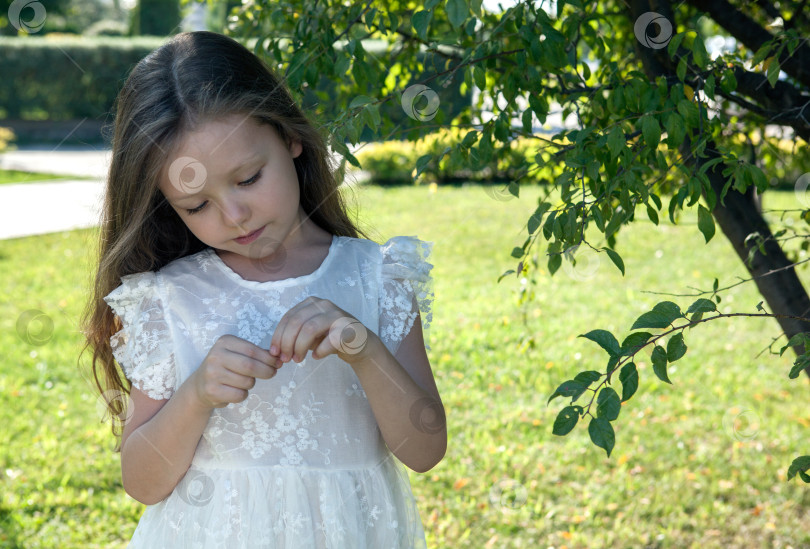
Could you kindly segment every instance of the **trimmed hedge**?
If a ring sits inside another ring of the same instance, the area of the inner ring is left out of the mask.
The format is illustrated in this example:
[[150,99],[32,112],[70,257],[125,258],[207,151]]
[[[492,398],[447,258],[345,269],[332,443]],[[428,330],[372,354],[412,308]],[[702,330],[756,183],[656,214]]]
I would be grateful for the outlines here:
[[[55,121],[88,118],[101,121],[111,118],[115,98],[130,71],[138,61],[172,37],[149,37],[75,36],[50,34],[42,37],[0,37],[0,74],[8,76],[6,84],[0,88],[0,119],[48,120]],[[347,107],[327,100],[335,95],[335,83],[323,78],[319,83],[317,93],[310,88],[301,100],[305,110],[323,122],[334,118]],[[461,94],[459,78],[446,87],[437,87],[442,107],[442,114],[448,121],[470,103],[470,94]],[[395,101],[388,101],[381,106],[381,115],[401,127],[419,129],[421,124],[408,119],[399,103]],[[443,70],[443,60],[423,51],[419,56],[425,65],[425,71],[417,79],[422,80]],[[369,55],[385,59],[387,45],[370,39],[363,44]],[[361,140],[376,140],[386,137],[366,128],[361,136]],[[370,89],[367,93],[372,96],[379,94],[377,89]],[[249,40],[247,48],[252,49],[255,40]]]
[[0,89],[0,118],[16,118],[34,120],[66,120],[80,118],[104,119],[110,113],[116,96],[133,66],[142,58],[165,42],[169,38],[139,37],[75,37],[47,35],[43,37],[0,37],[0,73],[6,77],[6,82]]
[[545,174],[544,169],[525,175],[520,173],[514,168],[524,159],[532,161],[537,153],[538,143],[535,139],[527,138],[514,139],[509,145],[508,151],[480,170],[472,170],[469,166],[469,161],[465,154],[449,152],[436,161],[436,157],[447,149],[451,151],[463,151],[461,144],[465,135],[470,129],[460,130],[454,129],[441,129],[417,141],[391,141],[369,144],[358,151],[355,155],[364,170],[368,172],[372,183],[383,185],[414,183],[417,160],[424,155],[430,154],[434,156],[422,173],[426,182],[451,183],[471,181],[486,182],[506,182],[520,179],[525,182],[541,183]]

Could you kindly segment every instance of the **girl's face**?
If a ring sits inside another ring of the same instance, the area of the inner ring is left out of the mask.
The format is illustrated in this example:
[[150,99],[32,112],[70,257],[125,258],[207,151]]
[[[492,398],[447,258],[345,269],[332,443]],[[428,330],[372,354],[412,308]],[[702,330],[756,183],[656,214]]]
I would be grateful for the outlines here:
[[[288,146],[272,126],[261,124],[251,117],[234,115],[201,125],[196,131],[186,134],[171,155],[161,175],[160,190],[189,229],[199,240],[215,249],[253,259],[260,259],[275,252],[266,243],[278,242],[288,250],[304,245],[301,234],[306,233],[311,222],[300,207],[299,184],[293,161],[302,151],[301,142],[295,140]],[[258,231],[262,232],[254,238],[235,240]]]

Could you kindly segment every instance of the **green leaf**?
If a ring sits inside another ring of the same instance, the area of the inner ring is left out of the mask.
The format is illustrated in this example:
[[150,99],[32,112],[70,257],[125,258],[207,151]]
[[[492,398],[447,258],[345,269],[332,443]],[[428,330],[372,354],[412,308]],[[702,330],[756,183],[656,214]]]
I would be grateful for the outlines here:
[[780,351],[780,355],[781,357],[788,348],[797,346],[802,345],[807,345],[808,341],[810,341],[810,333],[804,332],[800,332],[792,336],[784,347]]
[[794,379],[798,377],[810,364],[810,350],[804,354],[797,357],[789,373],[789,378]]
[[669,301],[657,303],[652,310],[641,315],[635,322],[631,328],[633,330],[643,328],[666,328],[676,319],[683,316],[677,304]]
[[600,345],[600,346],[612,356],[618,355],[620,352],[620,347],[615,337],[611,332],[601,329],[597,329],[581,335],[579,336],[593,341]]
[[770,43],[765,43],[758,49],[751,61],[751,66],[754,67],[766,58],[771,50],[772,44]]
[[630,399],[635,393],[638,388],[639,378],[636,366],[632,361],[623,366],[620,372],[619,379],[622,384],[622,395],[621,400],[624,402]]
[[655,149],[659,142],[661,134],[661,130],[656,118],[650,115],[644,115],[641,120],[642,132],[645,141],[651,148]]
[[505,277],[516,272],[514,269],[509,269],[500,275],[497,280],[498,283]]
[[667,51],[670,57],[670,58],[674,58],[678,48],[682,42],[685,36],[685,33],[679,33],[672,37],[672,38],[667,46]]
[[781,69],[778,59],[774,58],[768,67],[766,74],[767,79],[773,88],[778,79],[779,74]]
[[787,474],[787,481],[791,480],[796,476],[797,472],[805,483],[810,483],[810,475],[805,474],[810,467],[810,456],[805,455],[795,458],[789,468]]
[[720,85],[723,91],[727,93],[734,91],[737,87],[737,83],[736,78],[733,73],[733,69],[727,69],[723,74],[721,78]]
[[550,256],[548,262],[548,266],[549,272],[552,276],[559,269],[562,263],[562,255],[558,253]]
[[638,350],[654,335],[648,332],[640,331],[642,332],[633,332],[626,337],[622,343],[621,348],[621,355],[630,355],[638,351]]
[[653,366],[653,370],[656,376],[663,381],[672,384],[668,377],[666,369],[667,365],[667,353],[662,346],[656,345],[653,350],[651,359]]
[[708,299],[700,298],[694,302],[690,305],[686,312],[688,314],[699,312],[709,312],[716,311],[716,306],[714,302]]
[[414,13],[411,19],[411,24],[416,31],[418,36],[424,40],[427,40],[427,28],[432,17],[432,11],[426,10],[421,10]]
[[448,0],[446,6],[448,18],[453,27],[458,28],[468,16],[469,10],[466,0]]
[[484,90],[486,87],[486,74],[484,69],[481,66],[477,65],[473,67],[473,77],[475,84],[479,89]]
[[609,457],[615,444],[615,434],[612,426],[609,421],[600,417],[591,419],[588,429],[591,440],[597,446],[604,449]]
[[620,127],[618,125],[613,127],[608,136],[607,142],[609,150],[611,154],[611,159],[615,159],[620,154],[621,150],[625,147],[626,141],[625,137]]
[[620,398],[614,389],[610,387],[605,387],[601,389],[597,398],[597,416],[612,421],[616,420],[620,414],[621,404]]
[[544,215],[549,210],[551,206],[549,203],[543,202],[536,209],[528,221],[528,230],[529,234],[533,234],[540,226]]
[[709,59],[702,39],[698,36],[693,40],[692,47],[693,59],[700,69],[706,69]]
[[582,408],[578,406],[567,406],[560,411],[555,420],[553,426],[553,435],[564,436],[571,432],[577,424],[580,416],[577,410]]
[[671,363],[676,361],[684,356],[687,350],[687,346],[685,345],[682,332],[681,331],[668,340],[667,347],[667,361]]
[[347,159],[350,163],[356,167],[360,168],[361,166],[358,160],[351,153],[346,145],[339,139],[333,139],[331,147],[337,152]]
[[620,255],[612,249],[606,247],[602,248],[607,254],[616,267],[621,271],[622,275],[626,274],[625,273],[625,267],[622,259]]
[[417,159],[416,164],[416,177],[418,178],[421,173],[425,170],[431,160],[432,160],[433,156],[432,154],[426,154]]
[[551,396],[546,403],[550,403],[555,398],[559,396],[567,397],[571,397],[573,402],[587,390],[588,387],[579,382],[574,380],[569,380],[562,383]]
[[666,143],[671,148],[676,148],[681,145],[684,139],[686,130],[684,124],[683,118],[679,115],[675,113],[671,113],[668,117],[665,123],[665,127],[667,131],[667,136]]
[[600,379],[602,375],[599,371],[583,371],[575,376],[574,381],[580,382],[587,387],[591,385],[594,382]]
[[657,211],[649,204],[647,204],[646,209],[650,221],[657,225],[659,224],[659,219]]
[[689,127],[697,128],[699,124],[699,112],[697,106],[693,102],[686,99],[681,99],[677,105],[677,109]]
[[682,57],[679,62],[676,68],[676,74],[682,83],[685,79],[686,72],[687,68],[687,65],[685,57]]
[[707,243],[711,240],[715,233],[715,223],[712,214],[702,204],[698,204],[698,229],[702,232]]
[[352,100],[349,105],[349,109],[353,109],[357,107],[371,103],[375,100],[365,95],[359,95]]

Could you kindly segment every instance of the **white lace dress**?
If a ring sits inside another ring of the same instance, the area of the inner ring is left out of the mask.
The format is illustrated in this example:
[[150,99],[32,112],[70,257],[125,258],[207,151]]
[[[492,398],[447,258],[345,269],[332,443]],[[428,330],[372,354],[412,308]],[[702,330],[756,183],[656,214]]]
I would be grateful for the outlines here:
[[[301,363],[287,362],[271,380],[258,380],[245,401],[214,410],[186,475],[165,501],[146,507],[129,548],[277,548],[294,549],[323,548],[377,549],[425,547],[424,532],[406,470],[385,445],[362,386],[352,368],[334,354],[315,361],[309,352]],[[154,399],[167,399],[201,363],[216,340],[229,333],[266,348],[282,315],[309,295],[331,300],[379,336],[393,355],[420,312],[426,339],[432,298],[429,256],[432,243],[406,236],[393,237],[382,245],[368,240],[334,236],[326,259],[315,272],[301,277],[269,282],[247,281],[229,268],[211,248],[175,261],[158,271],[128,275],[105,299],[124,325],[111,339],[114,356],[133,385]]]

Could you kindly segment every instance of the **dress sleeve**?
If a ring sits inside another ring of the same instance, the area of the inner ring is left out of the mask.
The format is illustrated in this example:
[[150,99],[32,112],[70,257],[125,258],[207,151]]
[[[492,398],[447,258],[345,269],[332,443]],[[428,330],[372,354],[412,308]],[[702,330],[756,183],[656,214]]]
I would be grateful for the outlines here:
[[175,389],[175,363],[173,345],[169,328],[165,318],[165,311],[157,287],[158,282],[156,272],[144,272],[121,277],[122,284],[110,293],[104,299],[121,321],[123,328],[113,335],[110,339],[113,355],[122,368],[128,380],[150,398],[157,400],[169,399]]
[[381,246],[382,259],[379,310],[379,336],[391,353],[395,354],[401,342],[409,332],[418,314],[420,315],[426,349],[430,350],[429,339],[429,326],[432,321],[433,281],[430,272],[434,265],[427,261],[433,242],[424,242],[413,236],[398,236],[390,239]]

